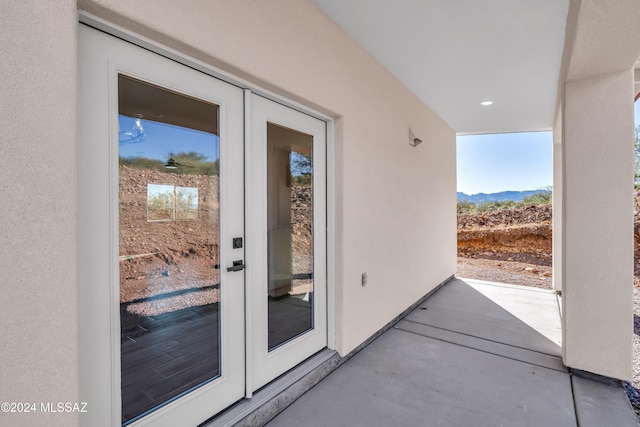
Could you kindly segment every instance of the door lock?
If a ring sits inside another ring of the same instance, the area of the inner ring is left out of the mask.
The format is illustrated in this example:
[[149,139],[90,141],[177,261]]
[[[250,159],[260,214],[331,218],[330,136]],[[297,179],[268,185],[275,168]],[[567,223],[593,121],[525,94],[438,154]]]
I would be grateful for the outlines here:
[[244,269],[246,266],[243,262],[243,260],[234,260],[232,266],[227,268],[228,273],[229,272],[232,272],[244,270]]

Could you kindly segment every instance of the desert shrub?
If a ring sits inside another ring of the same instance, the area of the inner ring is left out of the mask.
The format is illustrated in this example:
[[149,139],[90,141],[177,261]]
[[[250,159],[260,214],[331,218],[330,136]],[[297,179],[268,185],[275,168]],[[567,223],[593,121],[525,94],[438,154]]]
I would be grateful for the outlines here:
[[513,201],[490,201],[492,202],[487,202],[480,204],[477,208],[477,212],[486,212],[517,207],[517,203]]
[[457,204],[457,214],[461,214],[473,212],[477,209],[475,203],[468,201],[458,201]]
[[538,205],[551,203],[552,199],[552,192],[551,187],[546,187],[541,189],[536,193],[530,196],[525,197],[522,202],[520,202],[522,206]]
[[175,204],[175,220],[197,219],[198,215],[198,197],[197,188],[176,187]]
[[135,156],[133,157],[120,157],[119,161],[120,165],[125,166],[136,169],[155,170],[164,172],[166,170],[165,166],[165,162],[155,159],[146,158],[146,157]]
[[309,186],[312,182],[312,175],[310,174],[304,174],[302,175],[294,175],[292,178],[292,182],[297,185]]
[[203,175],[218,175],[219,160],[211,161],[206,155],[195,152],[181,152],[176,154],[169,152],[169,156],[173,158],[177,168],[169,170],[165,167],[166,161],[138,156],[130,157],[120,157],[119,161],[121,165],[136,169],[152,170],[162,172],[168,172],[176,174]]
[[293,183],[300,185],[307,185],[311,184],[312,180],[312,175],[313,169],[311,156],[306,155],[292,150],[291,155],[291,171],[292,179]]
[[516,208],[534,205],[539,205],[550,204],[552,200],[552,187],[548,186],[539,190],[536,193],[526,197],[521,202],[509,201],[491,201],[478,204],[468,201],[458,201],[457,206],[457,211],[458,215],[467,213],[486,212],[497,211],[495,210]]
[[147,199],[148,207],[148,219],[156,221],[172,220],[174,213],[174,196],[171,192],[155,193]]

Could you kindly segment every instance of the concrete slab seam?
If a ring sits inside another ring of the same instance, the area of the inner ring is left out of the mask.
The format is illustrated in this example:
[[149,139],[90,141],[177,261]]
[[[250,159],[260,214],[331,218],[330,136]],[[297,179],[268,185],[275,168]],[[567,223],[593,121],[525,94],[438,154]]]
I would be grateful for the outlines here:
[[[461,347],[466,348],[480,352],[515,361],[521,363],[546,369],[557,372],[560,372],[564,374],[568,373],[565,371],[552,368],[535,363],[531,362],[527,362],[516,358],[503,355],[469,346],[439,338],[437,338],[398,328],[393,328],[399,331],[416,335],[426,338],[442,342],[444,342]],[[553,357],[558,357],[556,356],[549,355]]]
[[469,283],[496,287],[512,289],[525,291],[530,292],[548,294],[556,294],[556,291],[552,290],[544,289],[529,287],[521,285],[514,285],[496,282],[484,281],[475,279],[471,279],[460,277],[455,277],[464,282]]
[[576,422],[577,427],[580,427],[580,423],[577,406],[576,401],[576,397],[574,388],[573,377],[573,376],[570,369],[569,374],[569,381],[571,389],[572,400],[573,402],[574,414]]
[[[619,390],[624,398],[624,404],[627,408],[630,417],[633,418],[633,425],[640,425],[633,407],[625,390],[624,387],[623,381],[618,379],[593,373],[586,371],[570,368],[570,374],[572,390],[574,400],[574,404],[578,426],[582,425],[579,414],[584,410],[577,409],[579,405],[576,397],[575,386],[575,379],[578,378],[590,382],[597,383],[608,388],[615,388]],[[588,418],[588,413],[585,417]]]
[[559,356],[552,354],[519,346],[501,342],[487,338],[481,337],[475,335],[467,334],[463,332],[456,331],[449,329],[437,326],[408,319],[404,319],[404,321],[434,328],[453,333],[463,335],[482,340],[511,347],[529,351],[548,356],[561,358]]

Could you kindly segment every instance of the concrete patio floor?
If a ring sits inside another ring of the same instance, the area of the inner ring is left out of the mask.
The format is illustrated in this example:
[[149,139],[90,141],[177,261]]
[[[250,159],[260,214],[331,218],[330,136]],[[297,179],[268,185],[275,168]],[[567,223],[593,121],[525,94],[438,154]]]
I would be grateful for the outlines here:
[[572,372],[564,367],[561,360],[561,328],[558,298],[554,292],[532,288],[461,279],[453,279],[430,298],[310,390],[270,422],[268,427],[305,426],[605,426],[638,426],[637,420],[619,382],[598,381]]

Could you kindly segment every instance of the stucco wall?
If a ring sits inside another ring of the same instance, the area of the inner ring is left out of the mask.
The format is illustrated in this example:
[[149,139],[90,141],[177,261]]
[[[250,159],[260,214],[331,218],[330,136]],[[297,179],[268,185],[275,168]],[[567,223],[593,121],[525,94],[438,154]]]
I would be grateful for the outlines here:
[[632,69],[625,72],[568,82],[565,87],[564,132],[564,225],[563,229],[564,271],[563,296],[564,310],[563,347],[565,365],[621,379],[631,379],[633,299],[632,287],[633,275],[633,125]]
[[562,255],[563,251],[562,244],[563,208],[563,182],[562,178],[563,168],[562,145],[563,137],[563,128],[562,124],[563,116],[562,108],[558,107],[553,130],[553,191],[552,195],[553,211],[552,225],[553,265],[553,289],[560,292],[562,291],[563,266]]
[[1,120],[0,149],[2,156],[0,179],[2,183],[0,265],[0,402],[28,402],[36,404],[37,413],[0,413],[0,426],[72,426],[78,423],[78,414],[49,414],[41,412],[40,403],[78,402],[78,358],[76,260],[76,72],[76,2],[72,0],[49,2],[24,0],[20,1],[3,1],[0,7],[0,76],[0,116]]
[[[81,2],[81,7],[89,12],[206,62],[336,117],[336,254],[336,348],[342,355],[347,353],[422,295],[454,273],[456,268],[455,201],[455,134],[449,127],[341,30],[310,1],[209,1],[188,8],[174,1],[91,0]],[[409,126],[425,142],[416,149],[408,145]],[[368,286],[361,288],[361,275],[365,271],[369,276]]]

